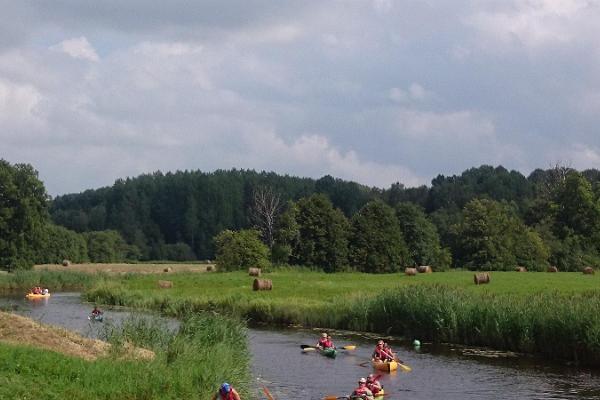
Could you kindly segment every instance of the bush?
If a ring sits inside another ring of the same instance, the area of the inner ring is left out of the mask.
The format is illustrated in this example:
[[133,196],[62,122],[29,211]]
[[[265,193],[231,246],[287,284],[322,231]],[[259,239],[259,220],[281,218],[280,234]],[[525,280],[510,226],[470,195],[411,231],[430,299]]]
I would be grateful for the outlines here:
[[216,256],[216,262],[217,266],[220,271],[228,271],[256,267],[265,268],[269,266],[269,251],[266,245],[260,239],[260,233],[255,230],[244,230],[236,231],[226,230],[215,236]]

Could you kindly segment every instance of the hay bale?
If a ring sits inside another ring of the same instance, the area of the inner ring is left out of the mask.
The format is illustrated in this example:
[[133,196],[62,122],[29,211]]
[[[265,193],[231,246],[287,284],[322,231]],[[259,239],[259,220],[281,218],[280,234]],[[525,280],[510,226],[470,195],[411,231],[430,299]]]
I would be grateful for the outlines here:
[[474,276],[474,282],[476,285],[483,284],[488,284],[490,281],[490,277],[489,273],[485,272],[481,273],[475,273]]
[[207,273],[208,272],[213,271],[213,267],[212,265],[208,265],[206,268]]
[[257,279],[259,278],[253,280],[253,289],[254,291],[263,290],[272,290],[272,282],[271,280],[263,279]]
[[415,269],[417,269],[418,273],[432,273],[432,268],[429,266],[419,266]]
[[66,259],[63,259],[62,262],[62,266],[67,267],[69,267],[71,264],[70,260]]
[[547,272],[551,273],[555,273],[558,272],[558,268],[555,266],[550,266],[547,271]]
[[594,269],[591,267],[585,267],[583,270],[583,274],[587,274],[592,275],[595,273]]
[[515,272],[527,272],[527,269],[525,267],[519,266],[515,268]]
[[164,268],[163,271],[163,272],[168,273],[172,272],[173,271],[172,267],[166,267],[168,268]]
[[171,281],[159,280],[158,283],[159,288],[164,289],[172,288],[173,286],[173,282]]
[[260,277],[261,275],[261,268],[249,268],[248,272],[250,277],[251,276]]
[[415,276],[417,273],[417,269],[415,268],[405,268],[405,275],[411,276]]

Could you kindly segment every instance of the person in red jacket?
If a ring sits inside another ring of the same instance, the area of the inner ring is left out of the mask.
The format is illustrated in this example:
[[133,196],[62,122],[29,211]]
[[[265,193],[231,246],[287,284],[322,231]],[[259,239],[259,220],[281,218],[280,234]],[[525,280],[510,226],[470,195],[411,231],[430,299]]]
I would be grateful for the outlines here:
[[241,400],[241,399],[238,393],[229,383],[225,382],[221,386],[219,390],[216,394],[213,395],[212,400]]
[[335,346],[331,339],[331,337],[326,333],[322,333],[321,337],[316,347],[322,350],[325,349],[331,348],[335,348]]
[[360,379],[358,383],[360,385],[355,389],[349,397],[352,400],[374,400],[374,398],[373,394],[369,388],[367,386],[367,382],[365,378],[364,377]]
[[367,387],[369,388],[375,397],[382,389],[382,385],[374,374],[369,374],[366,380]]
[[379,340],[375,349],[372,355],[372,359],[375,361],[390,361],[394,360],[394,354],[389,350],[385,349],[385,344],[383,340]]

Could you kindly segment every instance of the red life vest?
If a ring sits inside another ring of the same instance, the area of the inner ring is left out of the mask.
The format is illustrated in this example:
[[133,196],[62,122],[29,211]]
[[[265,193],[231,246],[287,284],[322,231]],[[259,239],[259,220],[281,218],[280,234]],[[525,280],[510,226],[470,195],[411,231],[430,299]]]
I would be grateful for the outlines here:
[[233,389],[231,389],[228,393],[224,393],[221,391],[219,391],[220,397],[223,400],[235,400],[235,398],[233,394]]
[[367,395],[367,390],[369,390],[366,385],[362,386],[362,385],[355,389],[352,395],[355,396],[359,397]]
[[319,345],[324,348],[330,348],[334,347],[333,342],[328,339],[323,338],[319,340]]
[[377,347],[376,347],[373,354],[374,356],[374,358],[378,358],[382,360],[385,360],[390,358],[390,356],[383,348]]
[[371,382],[367,382],[367,386],[370,391],[375,395],[376,394],[381,390],[380,387],[381,386],[378,381],[375,381]]

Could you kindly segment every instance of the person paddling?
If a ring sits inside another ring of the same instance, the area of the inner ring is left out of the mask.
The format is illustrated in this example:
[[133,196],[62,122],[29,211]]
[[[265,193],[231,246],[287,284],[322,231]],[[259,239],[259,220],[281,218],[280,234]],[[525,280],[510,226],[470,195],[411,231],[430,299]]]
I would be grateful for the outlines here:
[[386,362],[393,361],[394,359],[394,355],[391,351],[391,349],[389,349],[389,350],[385,348],[385,344],[383,340],[379,340],[375,349],[372,355],[373,362],[374,361],[379,361]]
[[322,350],[331,348],[335,349],[335,346],[332,341],[330,335],[329,337],[327,333],[322,333],[321,337],[317,344],[317,348]]
[[213,395],[212,400],[241,400],[241,399],[238,393],[229,383],[225,382],[220,387],[219,391],[215,394]]
[[381,384],[378,379],[378,377],[373,374],[369,374],[366,380],[366,384],[368,389],[372,392],[375,397],[383,388]]
[[367,386],[367,380],[363,377],[361,378],[360,378],[358,382],[358,386],[352,393],[349,397],[352,400],[356,400],[360,399],[365,400],[374,400],[374,398],[373,394],[369,388]]
[[94,306],[94,308],[91,313],[92,316],[96,317],[100,315],[102,315],[102,311],[101,310],[96,307],[98,306]]

